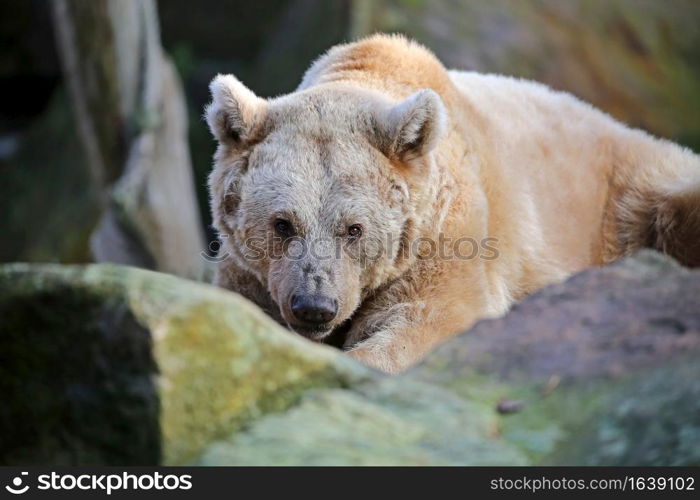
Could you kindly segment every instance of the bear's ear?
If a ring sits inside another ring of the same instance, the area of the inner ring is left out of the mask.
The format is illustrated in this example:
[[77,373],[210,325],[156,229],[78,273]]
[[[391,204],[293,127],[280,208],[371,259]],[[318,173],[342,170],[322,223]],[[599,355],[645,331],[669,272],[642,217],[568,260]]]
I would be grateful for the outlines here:
[[431,151],[443,135],[446,128],[446,112],[441,99],[433,90],[423,89],[412,94],[404,101],[390,108],[383,118],[383,125],[385,136],[382,149],[388,157],[406,161],[419,157]]
[[211,81],[210,88],[212,101],[205,107],[205,118],[213,135],[219,142],[235,146],[245,145],[255,134],[256,129],[262,123],[268,103],[256,95],[232,75],[218,75]]

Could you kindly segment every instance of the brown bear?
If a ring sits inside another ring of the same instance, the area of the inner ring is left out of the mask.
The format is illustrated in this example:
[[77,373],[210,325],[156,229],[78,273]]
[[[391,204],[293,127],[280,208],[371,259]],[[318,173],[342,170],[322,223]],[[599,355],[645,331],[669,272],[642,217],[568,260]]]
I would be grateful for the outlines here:
[[205,111],[208,124],[219,144],[209,182],[213,219],[222,244],[217,284],[247,296],[288,328],[316,341],[339,338],[348,354],[380,370],[396,373],[422,357],[431,347],[470,326],[476,319],[503,314],[515,300],[586,267],[601,265],[644,246],[664,250],[687,265],[700,265],[700,158],[687,149],[625,126],[574,97],[531,82],[501,76],[446,70],[430,51],[401,37],[380,35],[333,48],[311,65],[296,92],[265,101],[231,75],[218,75],[211,84],[212,101]]

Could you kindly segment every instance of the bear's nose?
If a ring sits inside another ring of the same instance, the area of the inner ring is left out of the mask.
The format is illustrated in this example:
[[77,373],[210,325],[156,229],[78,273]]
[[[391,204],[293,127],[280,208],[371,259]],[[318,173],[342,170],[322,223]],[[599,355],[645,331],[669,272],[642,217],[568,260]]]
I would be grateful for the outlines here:
[[312,325],[320,325],[332,321],[335,317],[337,313],[337,301],[328,297],[317,295],[294,294],[291,300],[291,309],[294,316],[299,320],[304,323]]

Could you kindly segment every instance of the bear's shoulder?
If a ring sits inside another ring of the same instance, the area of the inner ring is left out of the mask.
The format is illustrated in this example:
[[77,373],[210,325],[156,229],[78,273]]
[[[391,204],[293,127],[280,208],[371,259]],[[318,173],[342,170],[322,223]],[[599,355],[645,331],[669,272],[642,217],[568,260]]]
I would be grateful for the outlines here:
[[401,35],[376,34],[352,43],[336,45],[311,64],[297,90],[303,90],[316,84],[341,80],[364,82],[368,80],[383,80],[387,82],[399,82],[409,88],[431,88],[439,92],[449,83],[446,69],[434,54],[428,49],[420,44]]

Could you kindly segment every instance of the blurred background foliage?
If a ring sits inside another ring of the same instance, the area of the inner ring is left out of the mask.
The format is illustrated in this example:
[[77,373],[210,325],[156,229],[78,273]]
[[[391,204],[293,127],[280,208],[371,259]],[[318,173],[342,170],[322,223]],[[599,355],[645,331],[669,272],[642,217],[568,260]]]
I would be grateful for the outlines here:
[[[429,46],[449,67],[499,73],[537,80],[576,95],[629,124],[700,151],[700,3],[696,0],[567,0],[259,0],[254,2],[234,0],[160,0],[157,5],[162,45],[175,64],[184,86],[189,121],[188,136],[202,225],[212,239],[205,184],[215,146],[200,116],[208,97],[208,83],[216,73],[233,73],[261,96],[272,96],[292,91],[310,62],[332,45],[379,31],[404,33]],[[0,1],[0,244],[0,260],[84,262],[92,259],[88,243],[101,211],[100,193],[90,188],[90,170],[80,145],[56,45],[49,0]],[[171,223],[178,224],[176,212]]]

